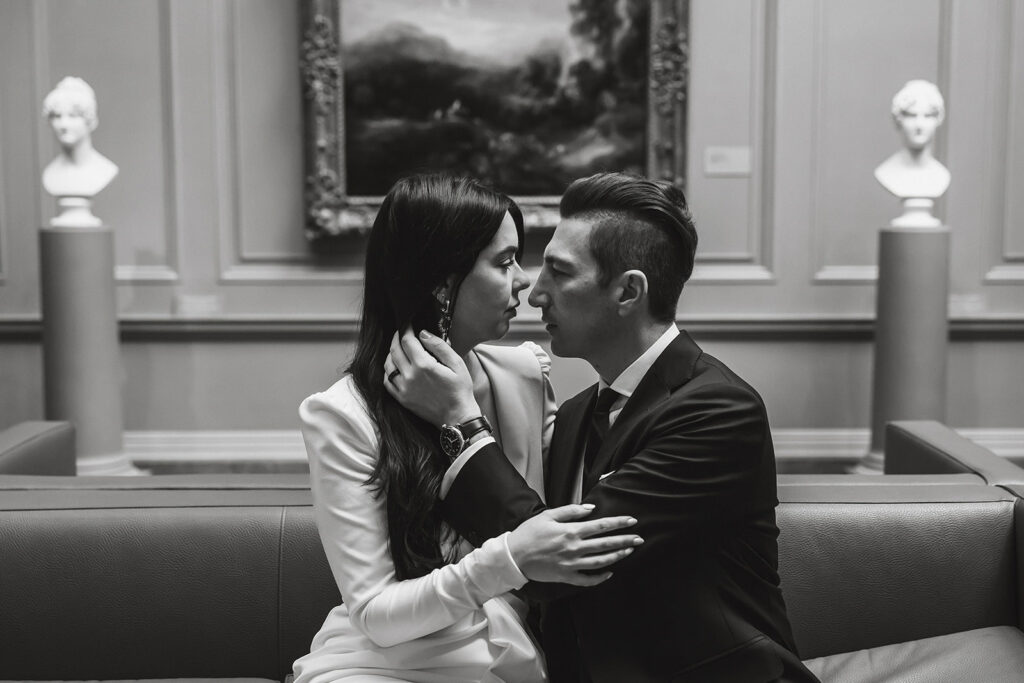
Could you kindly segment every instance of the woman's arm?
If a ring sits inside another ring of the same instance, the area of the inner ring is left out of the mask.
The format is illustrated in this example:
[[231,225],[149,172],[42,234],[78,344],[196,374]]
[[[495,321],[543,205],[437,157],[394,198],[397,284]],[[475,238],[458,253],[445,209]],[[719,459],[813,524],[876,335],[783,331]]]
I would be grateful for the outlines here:
[[527,583],[509,554],[505,535],[491,539],[456,563],[448,565],[417,579],[398,581],[388,547],[385,501],[366,484],[376,461],[378,440],[373,423],[360,400],[343,383],[324,394],[313,395],[301,404],[300,415],[310,466],[315,515],[324,549],[354,626],[379,646],[390,646],[435,632],[452,624],[478,608],[489,599]]

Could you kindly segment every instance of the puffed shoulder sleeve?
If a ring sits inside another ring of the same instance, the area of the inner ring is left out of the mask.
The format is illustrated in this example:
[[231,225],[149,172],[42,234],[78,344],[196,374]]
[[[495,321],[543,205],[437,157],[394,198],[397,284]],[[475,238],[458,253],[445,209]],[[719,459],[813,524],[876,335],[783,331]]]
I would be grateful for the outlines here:
[[549,449],[554,429],[554,425],[557,408],[557,403],[550,377],[551,361],[550,357],[544,349],[534,342],[526,341],[521,346],[529,350],[536,358],[541,370],[541,389],[542,393],[541,432],[542,457],[546,472]]
[[329,391],[309,397],[298,408],[309,461],[314,512],[323,547],[353,625],[376,644],[385,647],[407,641],[447,627],[493,597],[521,586],[527,581],[516,566],[503,537],[492,539],[454,564],[445,566],[417,579],[398,580],[388,546],[386,502],[369,481],[377,459],[379,439],[375,425],[362,401],[344,380]]
[[526,341],[521,344],[521,346],[529,350],[536,357],[541,369],[542,374],[546,377],[550,375],[551,361],[550,357],[544,349],[534,342]]

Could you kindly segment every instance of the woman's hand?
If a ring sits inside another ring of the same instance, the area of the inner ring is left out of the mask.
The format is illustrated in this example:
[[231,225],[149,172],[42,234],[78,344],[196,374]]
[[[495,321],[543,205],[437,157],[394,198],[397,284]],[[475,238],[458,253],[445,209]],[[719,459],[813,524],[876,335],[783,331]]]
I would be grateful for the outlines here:
[[524,522],[509,535],[508,546],[513,558],[525,576],[532,581],[563,583],[581,586],[592,586],[603,582],[612,576],[612,572],[582,573],[602,569],[628,556],[644,540],[635,534],[589,538],[595,535],[629,527],[637,523],[635,518],[623,516],[576,522],[593,512],[594,505],[582,504],[549,509]]
[[440,338],[425,331],[417,338],[409,327],[394,336],[384,367],[386,390],[406,409],[435,426],[459,424],[482,414],[473,393],[473,382],[465,363],[451,347]]

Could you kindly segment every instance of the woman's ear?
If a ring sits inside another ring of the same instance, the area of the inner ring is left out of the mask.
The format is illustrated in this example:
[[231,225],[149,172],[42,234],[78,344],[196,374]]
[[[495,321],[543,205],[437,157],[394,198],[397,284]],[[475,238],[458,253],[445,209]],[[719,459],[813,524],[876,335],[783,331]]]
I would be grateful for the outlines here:
[[646,276],[641,270],[626,270],[619,278],[619,294],[618,303],[620,316],[628,315],[642,306],[646,306],[646,302],[648,291],[648,282]]
[[456,277],[453,273],[446,278],[444,283],[435,288],[432,293],[435,299],[442,305],[451,298],[451,294],[454,288]]

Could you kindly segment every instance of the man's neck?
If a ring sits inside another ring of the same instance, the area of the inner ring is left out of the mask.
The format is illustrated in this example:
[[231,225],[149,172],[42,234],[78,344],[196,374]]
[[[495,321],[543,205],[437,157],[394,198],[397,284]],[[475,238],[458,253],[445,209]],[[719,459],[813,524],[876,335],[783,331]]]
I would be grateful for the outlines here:
[[610,384],[627,368],[654,344],[674,323],[666,323],[650,321],[638,326],[623,329],[621,334],[610,337],[602,349],[591,358],[587,359],[605,382]]

